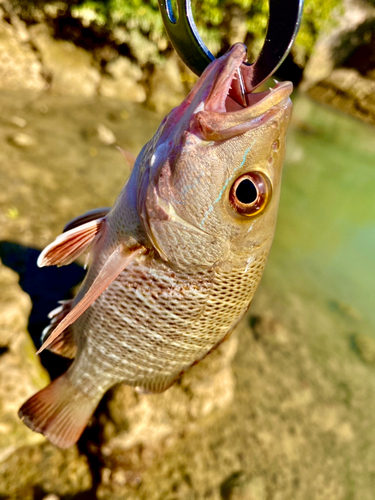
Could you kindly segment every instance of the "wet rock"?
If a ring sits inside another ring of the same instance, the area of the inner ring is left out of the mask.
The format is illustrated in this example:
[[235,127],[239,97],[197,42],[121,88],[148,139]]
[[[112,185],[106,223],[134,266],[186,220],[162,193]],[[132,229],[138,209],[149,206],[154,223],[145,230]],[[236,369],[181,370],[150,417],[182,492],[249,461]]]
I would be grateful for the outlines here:
[[143,102],[146,98],[146,93],[144,87],[138,83],[142,78],[142,70],[127,58],[122,56],[121,56],[107,64],[106,69],[110,76],[103,76],[100,83],[99,92],[102,95],[108,97],[112,97],[131,102]]
[[181,77],[181,75],[176,55],[172,55],[163,65],[156,66],[154,71],[149,80],[150,91],[147,102],[150,107],[160,113],[167,113],[174,107],[178,106],[182,101],[186,95],[186,92]]
[[42,66],[35,52],[29,42],[22,37],[14,26],[5,22],[2,18],[2,12],[0,8],[0,89],[8,89],[12,90],[27,89],[38,91],[44,90],[47,86],[47,83],[43,76]]
[[43,66],[50,79],[50,90],[54,93],[65,95],[74,95],[91,96],[96,94],[100,79],[99,71],[94,67],[94,63],[90,53],[76,46],[72,43],[67,41],[55,40],[50,36],[47,28],[43,25],[35,25],[30,30],[31,38],[40,55]]
[[0,462],[4,461],[19,448],[44,441],[43,437],[32,432],[23,425],[18,416],[18,409],[27,398],[46,385],[49,379],[47,374],[36,357],[33,344],[26,330],[28,316],[31,309],[31,302],[29,296],[22,291],[18,284],[18,275],[0,263]]

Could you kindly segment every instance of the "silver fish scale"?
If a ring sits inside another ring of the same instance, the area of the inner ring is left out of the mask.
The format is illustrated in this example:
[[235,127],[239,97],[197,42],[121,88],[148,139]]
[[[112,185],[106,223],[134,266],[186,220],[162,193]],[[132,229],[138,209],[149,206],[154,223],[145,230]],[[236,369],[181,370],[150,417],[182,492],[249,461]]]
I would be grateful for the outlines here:
[[192,273],[177,273],[159,259],[137,260],[111,284],[72,327],[78,346],[77,356],[69,372],[70,379],[85,393],[93,396],[120,381],[132,386],[139,386],[151,392],[161,392],[171,385],[177,377],[219,344],[246,310],[260,280],[266,259],[266,253],[259,256],[244,273],[244,269],[224,271],[219,268],[196,271]]

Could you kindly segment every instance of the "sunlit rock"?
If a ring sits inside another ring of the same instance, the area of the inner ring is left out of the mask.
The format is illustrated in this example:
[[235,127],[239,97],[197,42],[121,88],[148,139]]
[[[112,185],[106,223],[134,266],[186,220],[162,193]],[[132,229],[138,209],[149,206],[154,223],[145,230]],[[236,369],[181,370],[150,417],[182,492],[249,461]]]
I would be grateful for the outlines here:
[[99,71],[94,66],[93,60],[90,53],[68,41],[59,40],[55,40],[50,36],[47,28],[43,25],[35,25],[30,30],[32,40],[39,53],[44,69],[50,80],[50,88],[51,92],[64,95],[74,95],[91,96],[96,94],[100,79]]
[[31,307],[30,297],[22,291],[18,284],[18,275],[0,263],[0,464],[21,447],[42,442],[44,438],[40,435],[30,432],[22,423],[17,414],[20,405],[35,392],[41,389],[48,383],[49,377],[35,356],[35,348],[26,330],[28,317]]
[[99,93],[104,96],[117,98],[121,100],[132,102],[143,102],[146,98],[146,93],[144,87],[138,83],[142,77],[142,70],[137,66],[131,62],[128,58],[120,56],[106,65],[106,69],[107,75],[103,76],[100,83]]
[[42,67],[37,55],[30,44],[19,35],[15,27],[8,23],[2,20],[1,9],[0,11],[0,89],[9,89],[13,90],[26,89],[37,91],[43,90],[47,87],[47,83],[43,76]]

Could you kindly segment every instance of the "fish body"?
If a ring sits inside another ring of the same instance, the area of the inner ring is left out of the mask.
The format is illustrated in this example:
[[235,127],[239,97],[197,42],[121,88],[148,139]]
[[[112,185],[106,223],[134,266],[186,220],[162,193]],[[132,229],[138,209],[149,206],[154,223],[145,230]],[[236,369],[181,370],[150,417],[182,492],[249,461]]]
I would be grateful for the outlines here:
[[76,297],[50,313],[51,325],[46,329],[44,348],[75,359],[67,372],[31,398],[20,408],[20,416],[27,425],[61,447],[68,447],[78,439],[103,394],[114,384],[121,382],[148,392],[162,392],[172,385],[179,376],[225,340],[248,307],[261,278],[273,237],[279,199],[286,130],[291,113],[291,84],[286,82],[267,92],[246,95],[248,107],[242,108],[228,93],[235,75],[246,56],[246,47],[237,43],[225,55],[211,63],[184,102],[164,119],[152,140],[144,146],[136,161],[129,179],[112,208],[87,214],[68,225],[65,232],[43,251],[38,261],[39,265],[67,264],[89,248],[91,262],[85,279]]

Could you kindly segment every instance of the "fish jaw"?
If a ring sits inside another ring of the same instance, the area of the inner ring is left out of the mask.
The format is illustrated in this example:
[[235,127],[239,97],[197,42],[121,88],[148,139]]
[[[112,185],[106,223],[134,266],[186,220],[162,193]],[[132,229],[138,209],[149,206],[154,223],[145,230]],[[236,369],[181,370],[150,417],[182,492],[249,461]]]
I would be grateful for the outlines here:
[[[236,44],[226,54],[209,65],[194,88],[181,105],[173,110],[163,121],[153,140],[147,145],[133,172],[137,177],[137,208],[145,231],[152,245],[162,258],[180,267],[195,265],[211,266],[231,257],[231,237],[244,230],[243,223],[228,207],[228,191],[235,175],[256,167],[268,174],[276,199],[279,189],[286,128],[290,117],[292,84],[284,82],[265,92],[239,95],[236,77],[246,59],[246,47],[242,44]],[[272,145],[276,140],[282,143],[278,160],[270,165]],[[250,225],[257,227],[256,221],[252,220]],[[270,225],[274,227],[275,215]]]

